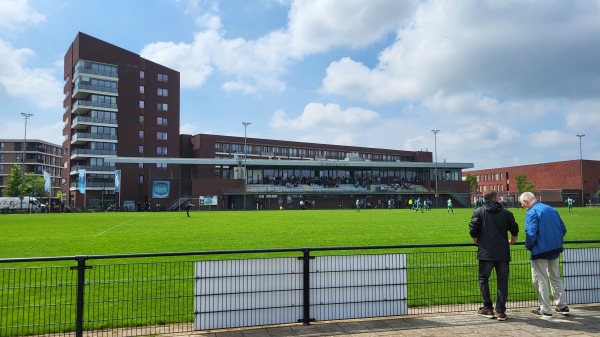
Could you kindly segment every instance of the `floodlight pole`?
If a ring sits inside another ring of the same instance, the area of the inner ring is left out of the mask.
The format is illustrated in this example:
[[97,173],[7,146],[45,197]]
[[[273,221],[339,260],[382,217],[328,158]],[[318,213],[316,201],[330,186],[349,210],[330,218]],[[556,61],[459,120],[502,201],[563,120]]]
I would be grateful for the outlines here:
[[244,195],[243,204],[244,202],[243,209],[245,210],[247,206],[246,205],[247,185],[247,149],[246,151],[247,145],[247,127],[253,123],[250,122],[241,122],[244,127],[244,168],[243,172],[244,176]]
[[27,138],[27,122],[29,118],[33,116],[33,114],[31,113],[21,113],[25,120],[24,135],[23,148],[21,172],[22,174],[21,195],[20,194],[21,200],[21,204],[24,197],[24,185],[25,163],[26,150]]
[[579,138],[580,152],[580,169],[581,189],[581,193],[582,203],[582,207],[585,207],[584,190],[583,168],[582,155],[582,138],[586,135],[582,134],[579,134],[575,136]]
[[437,134],[440,130],[435,129],[430,131],[434,134],[434,145],[435,167],[434,171],[435,179],[435,207],[438,208],[438,178],[437,157]]

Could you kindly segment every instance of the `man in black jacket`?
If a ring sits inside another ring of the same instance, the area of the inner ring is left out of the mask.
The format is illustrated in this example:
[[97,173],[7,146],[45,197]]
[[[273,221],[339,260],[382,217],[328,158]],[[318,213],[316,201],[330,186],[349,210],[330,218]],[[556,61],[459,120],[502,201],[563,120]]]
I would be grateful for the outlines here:
[[[513,214],[509,211],[503,208],[501,204],[497,202],[497,191],[489,190],[483,193],[484,204],[474,210],[469,226],[469,231],[474,243],[478,246],[477,257],[479,261],[478,279],[483,300],[483,306],[477,312],[481,317],[496,318],[503,322],[506,318],[506,304],[508,293],[510,250],[510,245],[516,242],[519,230]],[[492,269],[495,269],[497,277],[496,317],[495,315],[488,282]],[[508,240],[509,231],[511,235]]]

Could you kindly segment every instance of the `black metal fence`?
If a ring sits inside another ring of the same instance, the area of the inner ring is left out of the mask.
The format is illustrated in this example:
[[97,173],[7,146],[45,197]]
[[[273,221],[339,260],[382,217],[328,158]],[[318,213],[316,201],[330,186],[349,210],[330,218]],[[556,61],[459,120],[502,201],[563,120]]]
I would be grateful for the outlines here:
[[[0,336],[47,335],[112,335],[116,329],[120,336],[132,336],[183,332],[198,329],[262,325],[260,315],[270,316],[266,323],[304,323],[332,319],[451,312],[475,310],[481,302],[477,280],[476,250],[472,245],[452,244],[448,245],[430,245],[309,248],[86,256],[39,258],[0,259]],[[572,254],[569,261],[562,259],[563,270],[571,262],[579,275],[570,282],[570,275],[564,275],[567,291],[578,295],[568,299],[573,303],[596,303],[600,292],[599,257],[600,248],[582,248],[583,244],[596,247],[600,241],[568,242],[571,251],[586,250],[584,255]],[[509,308],[532,307],[537,305],[537,295],[531,285],[529,254],[521,244],[513,245],[510,277]],[[281,270],[275,265],[285,260]],[[495,281],[493,276],[490,285],[495,290]],[[209,274],[202,266],[214,269]]]

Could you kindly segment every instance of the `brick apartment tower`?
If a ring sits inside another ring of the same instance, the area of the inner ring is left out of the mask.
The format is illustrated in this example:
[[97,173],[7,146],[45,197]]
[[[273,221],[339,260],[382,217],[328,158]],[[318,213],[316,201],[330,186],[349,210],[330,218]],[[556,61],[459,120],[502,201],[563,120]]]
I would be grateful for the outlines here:
[[[120,201],[120,205],[136,203],[165,206],[179,196],[179,182],[180,170],[178,165],[136,164],[115,164],[105,160],[111,157],[155,157],[176,158],[180,156],[179,128],[180,122],[180,74],[176,71],[145,59],[136,54],[85,34],[79,32],[64,57],[64,123],[63,164],[61,188],[67,206],[94,208],[102,204],[106,206]],[[165,186],[169,186],[168,195],[153,199],[153,184],[160,181],[163,193]],[[78,187],[79,169],[86,169],[86,193],[80,193]],[[121,169],[121,193],[114,194],[114,169]]]

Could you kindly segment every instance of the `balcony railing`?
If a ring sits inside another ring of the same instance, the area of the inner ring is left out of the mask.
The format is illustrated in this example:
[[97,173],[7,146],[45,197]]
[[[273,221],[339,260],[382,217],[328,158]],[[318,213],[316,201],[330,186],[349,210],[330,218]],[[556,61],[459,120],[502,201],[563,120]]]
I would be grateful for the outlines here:
[[114,125],[116,126],[118,123],[116,119],[94,118],[95,117],[81,116],[79,115],[74,118],[73,119],[73,125],[74,127],[78,125],[79,124],[87,126],[88,125],[93,124]]
[[96,70],[91,69],[89,68],[79,67],[75,69],[75,74],[73,78],[77,78],[80,74],[85,74],[101,76],[114,78],[117,79],[118,77],[118,73],[116,72],[111,72]]
[[84,83],[79,83],[74,86],[73,91],[73,97],[77,97],[79,92],[81,91],[85,91],[86,93],[91,92],[99,92],[107,94],[112,94],[112,96],[116,96],[118,94],[118,90],[119,89],[105,86],[100,86]]
[[72,175],[73,174],[77,173],[80,169],[84,169],[88,172],[101,172],[114,173],[115,167],[113,166],[102,166],[82,165],[75,165],[73,166],[72,166],[70,171]]
[[83,149],[73,149],[71,152],[71,159],[72,159],[77,156],[116,156],[118,151],[114,150],[103,150]]
[[72,107],[72,111],[75,112],[79,109],[80,110],[87,110],[95,108],[100,108],[117,110],[118,108],[117,104],[106,103],[100,102],[96,102],[85,100],[83,100],[79,99],[81,100],[76,100]]
[[[100,189],[113,190],[114,188],[114,182],[86,182],[86,189]],[[74,181],[70,183],[70,189],[74,189],[78,188],[78,181]]]
[[74,143],[78,141],[85,140],[83,141],[102,140],[117,141],[118,139],[119,138],[115,135],[111,135],[92,133],[77,132],[72,135],[71,143]]

